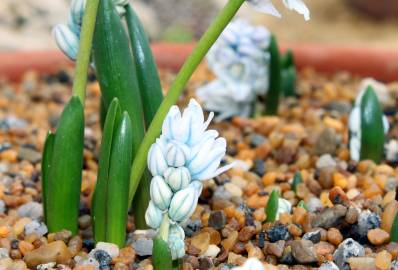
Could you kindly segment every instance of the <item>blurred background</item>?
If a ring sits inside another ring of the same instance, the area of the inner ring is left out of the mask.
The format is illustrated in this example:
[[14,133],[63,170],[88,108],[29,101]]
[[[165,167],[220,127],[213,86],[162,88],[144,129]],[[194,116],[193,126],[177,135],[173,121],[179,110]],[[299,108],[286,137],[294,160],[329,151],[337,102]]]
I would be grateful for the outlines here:
[[[253,23],[264,25],[277,35],[281,42],[332,43],[345,43],[398,48],[398,0],[304,0],[311,12],[311,18],[310,22],[305,22],[302,16],[283,8],[280,0],[273,0],[283,16],[282,20],[253,11],[247,5],[240,11],[239,16],[249,18]],[[70,0],[0,0],[0,51],[10,51],[55,48],[55,44],[51,36],[51,29],[56,23],[66,23],[69,4]],[[151,40],[156,41],[188,42],[197,39],[204,31],[213,17],[227,0],[131,0],[149,32]]]

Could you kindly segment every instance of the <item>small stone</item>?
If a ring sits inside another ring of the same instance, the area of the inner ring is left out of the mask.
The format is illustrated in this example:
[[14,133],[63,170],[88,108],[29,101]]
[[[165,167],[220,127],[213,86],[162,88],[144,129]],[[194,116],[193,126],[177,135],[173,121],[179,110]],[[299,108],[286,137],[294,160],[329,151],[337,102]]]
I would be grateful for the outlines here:
[[267,244],[266,252],[271,255],[273,255],[277,257],[278,258],[282,257],[285,245],[285,241],[281,240],[278,241],[274,243],[271,243]]
[[200,264],[199,270],[205,270],[210,269],[214,267],[214,263],[213,262],[210,258],[206,257],[203,257],[199,259],[199,266]]
[[339,224],[341,218],[342,218],[346,215],[347,209],[347,208],[341,205],[337,205],[332,208],[325,208],[321,213],[317,214],[312,222],[312,226],[315,227],[319,227],[323,228],[328,229],[335,226]]
[[72,232],[68,230],[62,230],[60,231],[55,233],[54,236],[54,240],[56,241],[60,240],[66,243],[66,245],[69,241],[69,240],[72,236]]
[[270,242],[276,242],[280,240],[287,240],[290,238],[290,234],[288,229],[287,226],[277,223],[279,224],[277,224],[267,231],[268,237]]
[[106,252],[113,258],[117,257],[119,254],[119,248],[116,244],[104,242],[98,242],[95,249],[100,250],[102,250]]
[[317,257],[315,251],[314,246],[312,242],[308,240],[294,240],[291,245],[292,250],[292,254],[296,261],[300,263],[305,264],[313,263],[317,261]]
[[315,147],[315,152],[317,155],[321,155],[328,154],[334,155],[337,149],[337,148],[339,141],[334,130],[330,128],[327,128],[323,130],[323,131],[319,136],[316,142]]
[[375,261],[375,259],[370,257],[352,257],[348,259],[349,265],[348,269],[355,270],[376,270]]
[[9,258],[9,252],[7,248],[0,248],[0,260],[5,258]]
[[50,263],[42,264],[39,265],[35,268],[38,270],[49,270],[53,269],[54,266],[55,268],[56,263],[54,262],[48,262]]
[[212,244],[210,245],[209,245],[207,250],[204,252],[203,256],[213,258],[217,257],[217,256],[219,253],[221,249],[217,246]]
[[335,228],[330,228],[327,233],[328,241],[331,243],[336,246],[340,244],[343,240],[343,237],[339,230],[338,230]]
[[0,200],[0,214],[4,214],[6,210],[6,205],[4,201],[2,200]]
[[79,227],[82,229],[86,229],[90,227],[91,225],[91,216],[89,215],[82,215],[84,216],[80,216],[78,220]]
[[112,262],[112,258],[106,251],[99,249],[95,249],[94,252],[90,252],[89,256],[94,258],[99,264],[99,269],[101,270],[110,269],[110,266]]
[[262,176],[264,175],[265,171],[265,165],[264,161],[260,159],[256,159],[255,161],[254,159],[254,171],[257,175]]
[[348,270],[350,269],[349,264],[349,258],[354,257],[361,257],[365,256],[365,251],[364,247],[357,242],[352,239],[353,238],[348,238],[342,242],[334,253],[333,255],[333,259],[337,266],[342,270]]
[[21,147],[19,150],[18,154],[18,158],[21,160],[27,160],[34,164],[35,164],[41,161],[41,153],[29,147]]
[[328,168],[330,167],[324,167],[319,170],[319,182],[322,187],[326,189],[329,189],[333,187],[333,174],[335,170],[334,167]]
[[210,234],[207,232],[202,232],[197,235],[196,235],[191,238],[191,245],[200,250],[202,255],[208,248],[210,244]]
[[249,138],[250,142],[250,143],[253,147],[257,147],[264,143],[267,139],[263,135],[255,133],[253,134],[251,134]]
[[[330,190],[329,193],[329,198],[332,203],[336,205],[336,204],[340,204],[347,205],[349,202],[349,200],[346,194],[340,186],[336,186]],[[335,176],[337,175],[339,174],[335,174]]]
[[326,261],[328,262],[324,262],[318,269],[319,270],[339,270],[339,269],[336,264],[330,261]]
[[317,160],[316,164],[316,168],[320,170],[320,169],[325,168],[332,168],[337,166],[337,164],[335,160],[334,160],[330,154],[324,154]]
[[305,233],[302,238],[304,240],[309,240],[315,244],[319,242],[321,239],[321,230],[317,229],[319,230],[315,230],[310,232]]
[[217,211],[212,211],[209,218],[208,223],[209,226],[212,227],[217,230],[223,229],[226,223],[226,217],[224,211],[220,210]]
[[368,232],[367,237],[368,235],[368,240],[374,245],[381,245],[387,241],[389,239],[390,235],[385,231],[381,229],[377,228],[369,231]]
[[391,266],[392,257],[391,254],[384,250],[376,254],[375,262],[377,269],[384,270],[389,270]]
[[115,258],[112,260],[116,263],[120,263],[126,265],[128,265],[135,261],[136,254],[133,248],[129,246],[121,249],[120,250],[119,255]]
[[335,251],[335,247],[331,244],[327,242],[323,241],[320,241],[320,242],[314,245],[316,253],[319,256],[325,256],[330,255]]
[[227,237],[226,239],[222,240],[222,246],[223,246],[225,250],[231,250],[235,244],[238,239],[238,232],[236,231],[232,231]]
[[394,260],[391,264],[390,270],[398,270],[398,260]]
[[248,241],[255,235],[256,231],[255,227],[253,226],[247,226],[243,228],[242,228],[239,233],[238,237],[239,241],[246,242]]
[[311,197],[313,198],[310,198],[307,204],[308,211],[311,212],[315,212],[323,208],[323,206],[321,200],[315,197]]
[[43,209],[41,204],[36,202],[29,202],[23,205],[18,208],[18,215],[22,217],[27,217],[33,220],[38,219],[43,216]]
[[358,222],[358,228],[357,233],[362,237],[367,237],[367,232],[372,229],[379,228],[381,224],[381,219],[379,215],[369,210],[364,210],[366,211],[362,211],[359,215]]
[[24,260],[29,267],[34,267],[40,264],[44,264],[49,262],[66,263],[71,259],[72,255],[67,247],[63,241],[57,241],[44,245],[34,250],[29,252],[24,256]]
[[24,230],[25,235],[34,234],[35,234],[39,237],[41,237],[45,235],[48,231],[47,226],[42,222],[35,221],[31,221],[31,222],[25,225]]
[[189,219],[186,223],[184,227],[183,228],[186,236],[189,237],[193,236],[193,235],[199,231],[202,225],[201,220],[197,219],[191,220],[193,219]]
[[352,206],[350,206],[347,211],[345,218],[345,221],[349,224],[353,224],[357,222],[359,215],[359,211],[356,207]]
[[228,183],[224,184],[225,189],[233,196],[231,197],[242,197],[243,192],[241,188],[238,186],[232,183]]
[[153,238],[156,236],[156,232],[153,230],[136,230],[132,235],[132,239],[128,241],[134,249],[136,253],[140,256],[148,256],[152,255],[153,242]]

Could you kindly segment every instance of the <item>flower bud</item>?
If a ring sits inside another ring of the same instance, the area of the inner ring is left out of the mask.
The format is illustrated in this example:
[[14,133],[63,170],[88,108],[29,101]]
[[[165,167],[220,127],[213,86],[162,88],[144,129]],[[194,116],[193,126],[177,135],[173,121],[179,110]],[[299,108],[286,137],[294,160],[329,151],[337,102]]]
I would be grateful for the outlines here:
[[147,225],[154,229],[156,229],[160,227],[162,219],[162,211],[156,207],[152,201],[150,201],[148,205],[148,207],[145,214],[145,218]]
[[149,151],[148,155],[147,164],[148,162],[148,167],[152,175],[155,176],[157,175],[162,176],[164,172],[168,167],[167,163],[159,143],[157,142],[152,145]]
[[53,34],[56,42],[58,46],[63,52],[64,54],[72,60],[76,60],[79,47],[79,38],[74,32],[70,30],[70,28],[64,25],[56,25],[53,30]]
[[174,192],[181,190],[188,186],[191,180],[190,172],[189,171],[186,167],[181,167],[177,168],[169,167],[164,173],[164,177],[166,182],[171,188]]
[[283,213],[290,213],[292,208],[291,204],[288,200],[281,198],[279,198],[278,201],[278,206],[276,218],[277,220],[279,219],[279,215]]
[[73,31],[78,30],[77,34],[81,33],[80,32],[80,28],[82,24],[83,20],[84,13],[86,5],[86,0],[73,0],[71,4],[69,16],[69,20],[68,25]]
[[171,253],[173,261],[174,260],[181,258],[185,255],[185,245],[184,241],[185,235],[184,231],[181,226],[180,226],[176,224],[170,226],[169,231],[168,242],[167,240]]
[[152,200],[152,201],[156,207],[163,211],[168,209],[169,206],[172,198],[173,197],[173,193],[162,177],[158,176],[156,176],[152,178],[152,179],[150,187],[150,196]]
[[169,211],[169,216],[173,221],[178,222],[182,222],[188,219],[192,215],[195,210],[197,203],[199,195],[199,191],[198,190],[202,183],[196,181],[191,183],[188,187],[177,192],[173,197],[170,204]]
[[174,167],[180,167],[184,166],[189,156],[189,149],[185,144],[177,142],[178,141],[173,141],[167,144],[166,156],[166,160],[168,165]]

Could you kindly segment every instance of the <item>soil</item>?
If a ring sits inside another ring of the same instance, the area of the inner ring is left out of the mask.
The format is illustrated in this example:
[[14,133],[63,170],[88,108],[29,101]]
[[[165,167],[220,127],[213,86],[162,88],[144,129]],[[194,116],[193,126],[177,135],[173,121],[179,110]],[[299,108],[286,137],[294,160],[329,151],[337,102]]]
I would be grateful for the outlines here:
[[[184,227],[186,235],[186,255],[183,261],[183,269],[229,269],[244,262],[247,257],[259,257],[268,269],[305,269],[309,267],[331,267],[323,262],[334,261],[342,269],[366,269],[390,269],[398,256],[398,244],[390,241],[390,231],[393,217],[398,210],[395,191],[398,181],[398,168],[394,160],[377,164],[370,161],[353,162],[349,157],[347,124],[348,114],[357,91],[360,78],[342,72],[328,77],[308,69],[299,74],[297,97],[284,99],[280,105],[279,116],[260,117],[253,119],[236,118],[212,125],[228,142],[226,161],[239,160],[238,166],[222,175],[206,182],[196,211]],[[39,77],[34,73],[26,73],[21,83],[13,84],[2,81],[0,85],[0,197],[0,269],[25,269],[29,266],[56,261],[49,269],[95,269],[83,264],[93,247],[89,202],[95,184],[100,133],[98,117],[99,86],[92,76],[86,100],[86,122],[83,182],[78,236],[73,237],[67,232],[48,234],[44,231],[29,232],[33,224],[42,225],[40,174],[41,151],[47,131],[55,128],[61,111],[71,94],[71,71],[61,71],[56,77]],[[108,256],[96,257],[98,263],[112,264],[112,269],[152,269],[150,256],[144,256],[151,232],[134,233],[134,219],[130,215],[127,229],[129,233],[127,244],[112,261],[100,261]],[[294,206],[291,213],[281,214],[277,222],[267,222],[265,210],[270,192],[276,189]],[[205,67],[201,67],[189,84],[188,90],[179,105],[185,105],[188,97],[194,96],[194,89],[212,77]],[[398,136],[396,105],[386,108],[391,128],[388,141]],[[292,177],[298,171],[304,181],[296,186],[296,191],[292,190]],[[390,83],[389,92],[396,103],[398,96],[397,83]],[[166,90],[174,75],[162,72],[163,85]],[[63,255],[62,260],[51,256],[51,249],[56,249]],[[359,258],[350,258],[348,254],[358,254]],[[297,206],[302,200],[307,208]]]

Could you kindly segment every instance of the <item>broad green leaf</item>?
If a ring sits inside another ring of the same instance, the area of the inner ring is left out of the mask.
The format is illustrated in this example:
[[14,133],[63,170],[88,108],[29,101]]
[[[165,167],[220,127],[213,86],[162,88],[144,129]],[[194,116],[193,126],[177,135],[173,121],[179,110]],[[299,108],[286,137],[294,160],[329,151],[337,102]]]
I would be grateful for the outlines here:
[[266,214],[267,218],[266,221],[268,222],[272,222],[276,221],[276,219],[278,208],[279,195],[278,191],[274,190],[273,190],[268,200],[266,208]]
[[384,149],[385,135],[384,136],[383,118],[382,120],[383,114],[380,105],[379,101],[372,87],[370,85],[366,90],[362,98],[360,107],[361,115],[361,147],[360,156],[361,160],[370,159],[377,163],[381,161]]
[[161,237],[158,236],[154,239],[153,244],[153,249],[152,260],[154,267],[155,270],[172,270],[173,268],[173,264],[171,254],[168,245]]
[[108,191],[109,171],[112,147],[112,143],[114,138],[114,130],[117,122],[120,121],[121,115],[120,107],[117,99],[115,98],[110,105],[106,116],[102,138],[99,159],[99,164],[97,180],[92,200],[92,210],[94,233],[94,237],[97,242],[102,241],[106,242],[106,235],[107,219],[108,215],[107,211],[108,199]]
[[394,219],[391,229],[391,234],[390,232],[391,237],[391,241],[394,242],[398,243],[398,214],[397,214]]
[[102,96],[105,106],[108,107],[114,98],[118,98],[121,110],[126,111],[130,117],[133,131],[133,144],[132,148],[134,156],[142,140],[144,133],[143,111],[136,74],[137,74],[127,35],[119,15],[116,10],[112,0],[101,0],[98,12],[95,31],[93,49],[93,55]]
[[44,217],[46,224],[47,222],[47,208],[48,202],[49,180],[49,171],[51,167],[51,163],[54,145],[55,134],[52,134],[50,131],[47,135],[44,146],[43,152],[43,156],[41,165],[42,175],[42,200],[44,212]]
[[292,183],[291,188],[294,192],[297,192],[297,188],[298,184],[302,183],[303,182],[302,177],[300,172],[296,172],[294,175]]
[[53,143],[53,149],[51,157],[51,166],[45,174],[48,176],[48,183],[46,201],[47,221],[47,225],[50,232],[56,232],[65,229],[70,231],[76,235],[78,227],[77,222],[79,210],[82,169],[83,163],[84,129],[84,114],[82,104],[77,96],[73,96],[62,113]]
[[270,41],[269,52],[271,57],[270,62],[270,69],[269,73],[270,75],[268,92],[266,98],[266,106],[265,111],[266,115],[276,115],[278,111],[279,100],[281,93],[281,69],[280,54],[278,44],[275,36],[273,34]]
[[136,68],[139,87],[141,96],[146,127],[148,128],[163,99],[162,89],[155,61],[144,29],[137,15],[130,4],[126,8],[126,18],[130,40]]
[[100,124],[102,130],[104,126],[107,113],[107,107],[104,102],[101,96],[100,101],[100,109],[99,113],[100,119]]

